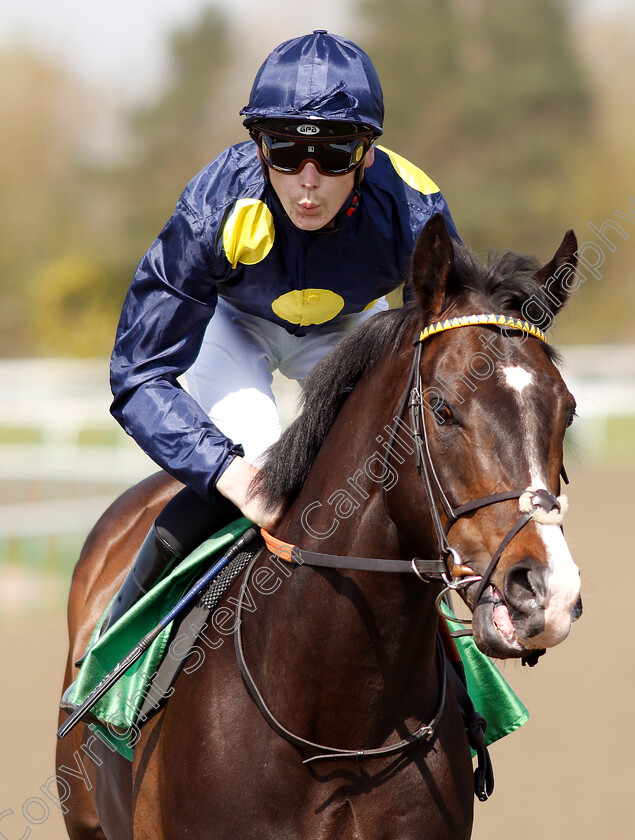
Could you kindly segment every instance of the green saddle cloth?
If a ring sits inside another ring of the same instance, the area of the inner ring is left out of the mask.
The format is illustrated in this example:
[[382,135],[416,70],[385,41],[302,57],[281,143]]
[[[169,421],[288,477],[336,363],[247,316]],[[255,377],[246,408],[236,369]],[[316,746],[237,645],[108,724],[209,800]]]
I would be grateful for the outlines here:
[[[141,639],[163,619],[186,592],[247,529],[252,523],[243,517],[223,528],[202,544],[138,601],[126,614],[95,641],[103,615],[89,642],[86,656],[76,679],[66,699],[71,704],[80,705],[101,680],[117,665]],[[171,623],[159,635],[140,659],[136,661],[91,709],[92,715],[105,725],[89,724],[97,734],[128,759],[132,760],[132,750],[138,731],[133,724],[146,696],[150,680],[157,670],[170,644],[173,627]],[[491,660],[479,651],[470,636],[455,639],[465,669],[468,690],[476,709],[487,721],[486,739],[489,744],[514,731],[528,720],[528,712]],[[448,620],[451,630],[458,627]]]
[[[512,689],[491,659],[478,649],[472,637],[465,636],[454,639],[464,667],[468,692],[476,710],[485,718],[487,725],[485,736],[488,745],[511,733],[528,721],[529,715],[528,710]],[[450,630],[460,629],[461,625],[446,618]]]

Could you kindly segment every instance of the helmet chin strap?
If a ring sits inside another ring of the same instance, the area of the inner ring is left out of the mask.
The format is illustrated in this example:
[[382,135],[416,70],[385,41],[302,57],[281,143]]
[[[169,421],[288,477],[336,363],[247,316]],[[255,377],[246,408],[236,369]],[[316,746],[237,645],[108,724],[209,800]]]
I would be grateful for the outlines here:
[[355,171],[355,178],[354,182],[353,195],[350,206],[346,212],[346,215],[350,217],[354,213],[358,206],[361,193],[361,186],[365,173],[365,162],[366,154]]
[[353,196],[351,200],[350,205],[345,214],[350,217],[357,209],[361,192],[361,178],[360,181],[356,181],[353,191]]

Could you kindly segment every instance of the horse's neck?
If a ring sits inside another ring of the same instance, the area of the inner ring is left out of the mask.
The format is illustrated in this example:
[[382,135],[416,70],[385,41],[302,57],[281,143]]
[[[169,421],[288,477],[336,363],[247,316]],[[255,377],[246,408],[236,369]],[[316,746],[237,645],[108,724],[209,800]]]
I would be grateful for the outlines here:
[[373,546],[374,556],[399,557],[398,535],[386,511],[381,495],[382,460],[386,454],[382,445],[387,435],[385,428],[392,425],[396,406],[405,388],[406,374],[395,376],[394,364],[387,360],[375,366],[372,375],[362,377],[342,407],[312,466],[301,492],[276,532],[278,536],[295,542],[304,547],[332,553],[355,554],[364,546]]
[[[413,704],[413,715],[422,714],[421,700],[434,684],[434,642],[436,634],[435,587],[423,584],[410,574],[371,572],[340,572],[301,568],[294,571],[288,583],[288,596],[272,606],[272,620],[293,628],[293,650],[283,644],[272,656],[277,662],[282,655],[287,662],[286,673],[302,674],[302,684],[295,688],[303,694],[307,711],[316,705],[314,712],[324,722],[325,714],[321,696],[338,697],[333,707],[341,717],[344,703],[353,721],[365,716],[374,735],[382,726],[381,718]],[[388,516],[381,495],[381,482],[369,480],[364,467],[378,450],[377,431],[391,421],[393,406],[406,384],[396,383],[393,371],[386,369],[356,387],[341,411],[298,499],[278,530],[277,536],[311,551],[352,556],[403,559],[397,529]],[[318,502],[332,533],[321,539],[308,523]],[[385,419],[368,410],[379,402],[377,395],[387,404]],[[395,393],[393,401],[384,401],[387,390]]]

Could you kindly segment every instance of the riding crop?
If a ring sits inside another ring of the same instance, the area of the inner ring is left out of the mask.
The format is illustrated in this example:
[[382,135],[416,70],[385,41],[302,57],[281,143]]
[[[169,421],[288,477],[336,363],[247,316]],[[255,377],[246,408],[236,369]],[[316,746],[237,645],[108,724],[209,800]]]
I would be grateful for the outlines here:
[[81,721],[83,717],[101,698],[145,652],[157,637],[183,609],[188,606],[221,570],[247,545],[258,535],[259,531],[255,526],[249,528],[228,550],[191,588],[162,620],[146,635],[130,651],[97,685],[86,698],[70,715],[57,732],[57,738],[63,738]]

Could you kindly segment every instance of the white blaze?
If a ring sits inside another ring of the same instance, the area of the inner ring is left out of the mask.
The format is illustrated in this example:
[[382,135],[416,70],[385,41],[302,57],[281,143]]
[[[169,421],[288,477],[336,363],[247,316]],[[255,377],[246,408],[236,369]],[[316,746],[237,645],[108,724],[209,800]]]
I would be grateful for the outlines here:
[[536,644],[545,647],[550,647],[558,644],[565,639],[569,632],[571,621],[571,615],[580,595],[580,572],[572,557],[563,534],[558,525],[536,525],[545,546],[550,572],[548,579],[548,597],[545,607],[545,629],[543,633],[531,639],[532,645]]
[[502,371],[509,386],[520,393],[533,381],[533,374],[520,366],[507,366],[509,367],[504,367]]
[[[544,545],[550,573],[547,580],[548,593],[545,605],[545,631],[530,640],[532,647],[552,647],[565,639],[569,632],[571,621],[571,615],[580,595],[580,572],[573,559],[561,529],[558,525],[547,525],[534,523]],[[534,443],[537,431],[534,427],[537,421],[530,409],[530,395],[525,391],[534,381],[534,374],[521,366],[506,366],[501,369],[506,382],[518,395],[522,420],[519,430],[519,443],[524,446],[530,474],[530,486],[534,489],[547,487],[543,468],[540,464]]]

